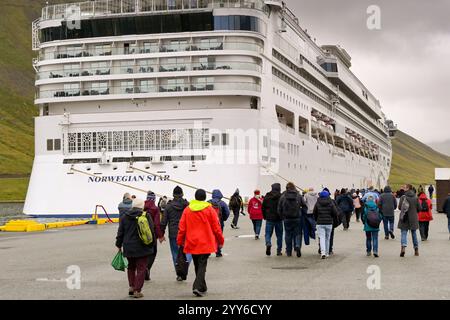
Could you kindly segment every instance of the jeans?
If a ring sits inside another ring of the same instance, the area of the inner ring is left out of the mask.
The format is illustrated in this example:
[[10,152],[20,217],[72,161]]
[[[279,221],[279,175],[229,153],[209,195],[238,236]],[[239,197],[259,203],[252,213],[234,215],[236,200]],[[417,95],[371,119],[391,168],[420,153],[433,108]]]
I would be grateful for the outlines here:
[[145,276],[147,271],[148,256],[137,258],[128,258],[128,267],[127,272],[129,284],[129,288],[133,288],[134,291],[141,292],[142,288],[143,288]]
[[240,208],[234,208],[233,210],[232,208],[233,214],[233,219],[232,224],[235,226],[237,226],[239,218],[240,210]]
[[281,221],[266,221],[265,234],[265,238],[266,246],[270,246],[272,245],[271,240],[274,230],[276,235],[277,241],[277,252],[281,252],[282,248],[283,236],[283,222]]
[[429,221],[420,222],[422,221],[419,222],[419,227],[420,235],[422,240],[426,240],[428,239],[429,231]]
[[206,274],[207,262],[210,255],[211,254],[203,254],[199,255],[192,255],[192,256],[194,263],[195,268],[196,278],[193,284],[193,290],[198,290],[201,292],[205,292],[207,291],[207,287],[205,278]]
[[394,232],[394,228],[395,218],[394,216],[390,217],[391,216],[387,217],[383,216],[383,221],[385,236],[388,236],[390,232],[392,233]]
[[448,216],[448,230],[450,234],[450,216]]
[[300,239],[299,234],[300,236],[300,219],[289,219],[285,220],[284,221],[285,233],[286,251],[288,254],[292,253],[293,245],[295,249],[300,247],[300,242],[299,244]]
[[329,255],[330,251],[330,244],[331,234],[333,230],[333,225],[317,225],[317,229],[319,237],[319,241],[320,245],[321,255]]
[[[401,230],[401,243],[402,247],[407,247],[407,240],[408,230]],[[414,248],[418,248],[419,246],[417,238],[417,235],[416,230],[411,230],[412,237]]]
[[371,253],[373,248],[373,250],[374,254],[378,254],[378,235],[379,231],[373,231],[371,232],[366,232],[366,248],[368,253]]
[[[169,238],[169,240],[170,248],[174,266],[176,265],[177,258],[178,254],[178,251],[179,247],[178,247],[176,238]],[[191,254],[186,254],[187,261],[191,264],[192,258]]]
[[254,234],[259,236],[261,231],[262,224],[262,220],[252,220],[254,232],[256,233]]

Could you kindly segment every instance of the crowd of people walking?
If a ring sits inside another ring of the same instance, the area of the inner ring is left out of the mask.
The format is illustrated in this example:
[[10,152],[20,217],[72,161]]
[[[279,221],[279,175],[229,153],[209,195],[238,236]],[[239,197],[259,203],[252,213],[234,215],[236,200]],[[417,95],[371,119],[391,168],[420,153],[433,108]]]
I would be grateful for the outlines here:
[[[371,187],[366,190],[349,190],[345,188],[335,191],[333,198],[327,187],[317,193],[312,187],[304,191],[299,189],[294,183],[288,182],[284,192],[280,183],[273,184],[270,191],[263,196],[260,190],[254,190],[254,196],[248,201],[247,211],[253,226],[255,240],[259,240],[265,221],[264,235],[266,256],[272,255],[272,239],[274,232],[276,239],[276,256],[283,256],[283,239],[286,256],[291,257],[294,253],[299,259],[302,255],[302,245],[309,245],[311,240],[317,239],[321,259],[326,259],[334,254],[333,249],[335,229],[342,225],[345,232],[349,230],[352,216],[355,215],[357,223],[362,222],[366,240],[366,250],[367,256],[379,257],[379,233],[383,222],[385,240],[395,239],[395,209],[400,211],[397,227],[400,231],[400,257],[405,257],[410,232],[415,256],[419,256],[418,229],[422,241],[428,241],[430,224],[433,219],[431,199],[434,191],[432,187],[428,188],[430,199],[421,188],[417,190],[411,185],[406,185],[395,194],[388,185],[381,192]],[[170,250],[177,281],[186,281],[190,262],[194,262],[196,278],[192,289],[193,295],[201,297],[208,291],[205,278],[208,259],[213,252],[217,258],[221,258],[224,244],[224,231],[225,223],[233,213],[231,228],[238,229],[239,216],[244,214],[244,202],[237,189],[227,204],[221,191],[217,189],[211,193],[211,199],[207,201],[207,191],[200,189],[196,191],[194,200],[188,202],[184,197],[183,189],[178,186],[173,189],[173,199],[169,201],[166,197],[161,198],[157,206],[155,192],[149,191],[145,202],[127,193],[118,207],[120,215],[116,246],[128,260],[129,295],[138,298],[143,297],[142,290],[145,281],[151,280],[151,270],[158,251],[158,241],[163,244],[167,228]],[[153,240],[149,245],[142,242],[142,220],[149,231]],[[442,207],[448,218],[448,228],[450,234],[450,194]],[[137,221],[142,215],[146,218]]]

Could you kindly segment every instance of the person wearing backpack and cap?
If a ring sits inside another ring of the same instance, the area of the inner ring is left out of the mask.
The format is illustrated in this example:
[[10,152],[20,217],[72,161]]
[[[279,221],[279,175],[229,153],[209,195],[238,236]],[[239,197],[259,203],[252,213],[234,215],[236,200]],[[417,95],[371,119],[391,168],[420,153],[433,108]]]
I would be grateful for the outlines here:
[[239,229],[239,227],[237,226],[239,218],[239,212],[243,215],[245,216],[244,209],[244,203],[242,198],[239,193],[239,189],[237,188],[233,195],[231,196],[229,204],[229,209],[233,211],[233,216],[234,214],[233,220],[231,224],[231,228],[235,229]]
[[[166,240],[163,233],[161,229],[160,220],[160,213],[158,208],[155,203],[156,199],[155,193],[149,190],[147,194],[147,199],[145,202],[144,211],[148,213],[151,217],[153,221],[155,228],[156,237],[159,241],[161,243]],[[150,272],[157,255],[157,241],[154,241],[155,252],[150,257],[148,262],[147,273],[145,278],[146,282],[151,280],[150,276]]]
[[[179,248],[176,241],[179,225],[180,220],[184,210],[189,204],[187,200],[183,198],[183,190],[180,186],[176,186],[173,191],[173,200],[169,201],[162,216],[161,225],[161,230],[164,236],[165,232],[167,226],[168,227],[169,235],[169,243],[174,266],[176,267],[178,252]],[[187,255],[187,262],[190,263],[192,259],[191,255]],[[181,281],[185,280],[181,276],[177,276],[177,281]]]
[[[227,221],[230,215],[230,211],[227,204],[221,199],[223,199],[223,195],[221,191],[219,189],[215,189],[212,193],[212,198],[207,202],[211,203],[212,207],[216,212],[221,226],[222,231],[223,233],[224,227],[224,222]],[[220,247],[217,248],[216,257],[218,258],[222,257],[222,251]]]
[[421,239],[422,241],[426,241],[428,240],[429,230],[429,223],[433,220],[432,209],[432,204],[431,200],[427,198],[426,194],[424,192],[419,195],[420,206],[419,209],[420,210],[418,214],[419,222],[419,228]]
[[144,201],[139,199],[134,199],[132,203],[132,208],[124,213],[123,215],[119,220],[119,226],[116,238],[116,247],[123,252],[124,257],[128,258],[128,270],[127,270],[129,285],[129,295],[135,298],[143,298],[142,289],[144,284],[144,280],[147,272],[147,266],[150,256],[154,254],[155,248],[153,244],[155,239],[155,231],[153,221],[149,214],[145,214],[151,233],[152,243],[148,245],[144,243],[139,234],[139,229],[137,221],[139,217],[143,215]]
[[369,196],[366,201],[364,206],[364,210],[362,218],[364,225],[364,230],[366,234],[366,248],[367,256],[372,256],[372,251],[375,258],[379,258],[378,243],[379,231],[380,231],[379,227],[381,222],[383,218],[373,196]]
[[184,211],[179,225],[179,229],[177,237],[177,244],[184,247],[184,253],[192,255],[195,267],[196,278],[193,284],[193,294],[198,297],[202,297],[207,291],[207,286],[205,278],[208,259],[211,253],[216,252],[217,247],[222,248],[224,244],[224,239],[217,213],[212,207],[210,203],[206,202],[206,194],[205,190],[200,189],[195,192],[195,200],[192,200],[189,205]]
[[255,240],[259,239],[262,223],[263,218],[262,207],[262,203],[263,199],[262,199],[260,190],[255,190],[254,193],[254,197],[249,201],[248,205],[248,209],[249,217],[251,220],[253,224],[253,228],[255,233]]

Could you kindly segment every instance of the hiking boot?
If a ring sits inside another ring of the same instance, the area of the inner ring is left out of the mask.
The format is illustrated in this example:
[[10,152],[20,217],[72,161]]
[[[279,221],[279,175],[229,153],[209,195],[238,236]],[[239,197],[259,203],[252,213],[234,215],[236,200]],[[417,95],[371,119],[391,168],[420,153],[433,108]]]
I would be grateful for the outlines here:
[[271,246],[266,246],[266,255],[269,256],[271,255]]
[[385,240],[389,240],[389,236],[387,234],[385,237]]
[[204,293],[197,289],[195,289],[194,288],[193,293],[196,297],[203,297],[204,295]]
[[130,295],[128,296],[133,296],[134,294],[134,288],[130,287],[129,290],[128,294]]
[[374,253],[374,257],[377,258],[379,257],[378,253]]
[[405,255],[405,251],[406,247],[402,246],[401,249],[400,257],[404,257]]
[[415,248],[414,251],[415,249],[415,254],[413,255],[418,256],[419,256],[419,248]]
[[133,295],[133,297],[137,299],[145,297],[144,296],[142,292],[139,292],[135,291]]
[[391,239],[395,239],[395,236],[393,232],[388,233],[390,234],[391,238]]
[[296,253],[297,257],[301,257],[301,252],[300,248],[295,248]]

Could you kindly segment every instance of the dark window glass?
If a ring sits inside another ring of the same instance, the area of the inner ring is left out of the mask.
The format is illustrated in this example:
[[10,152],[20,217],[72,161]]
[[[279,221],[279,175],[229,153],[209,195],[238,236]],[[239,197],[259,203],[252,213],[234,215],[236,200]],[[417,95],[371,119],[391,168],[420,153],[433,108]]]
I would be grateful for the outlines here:
[[53,139],[47,139],[47,151],[52,151],[54,150],[53,145]]
[[56,151],[61,150],[61,139],[55,139],[54,142],[54,150]]
[[227,30],[234,30],[236,29],[234,16],[229,16],[228,19],[228,23],[229,29]]

